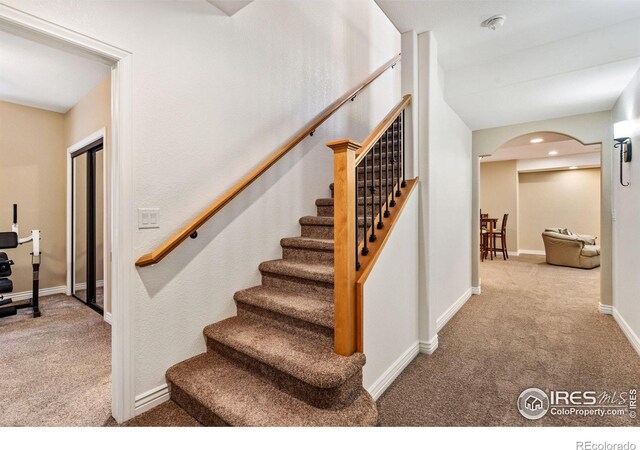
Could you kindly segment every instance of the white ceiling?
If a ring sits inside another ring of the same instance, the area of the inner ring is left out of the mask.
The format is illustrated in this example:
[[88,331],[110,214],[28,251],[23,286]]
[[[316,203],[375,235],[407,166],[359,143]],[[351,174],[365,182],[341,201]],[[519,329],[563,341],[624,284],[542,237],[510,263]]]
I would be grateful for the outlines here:
[[[578,141],[561,134],[555,133],[545,132],[524,135],[509,141],[495,151],[491,156],[483,157],[481,163],[509,160],[540,159],[541,158],[558,159],[568,156],[589,153],[599,153],[601,149],[600,144],[584,145]],[[544,138],[543,142],[535,144],[529,143],[532,138]],[[557,151],[556,155],[549,155],[549,151]]]
[[207,2],[211,4],[223,12],[228,16],[232,16],[240,10],[252,2],[254,0],[207,0]]
[[[610,109],[640,66],[640,0],[491,1],[375,0],[401,32],[415,30],[419,33],[432,29],[438,43],[438,60],[445,73],[445,98],[450,105],[473,130],[481,129]],[[499,13],[508,15],[504,28],[493,31],[479,27],[482,20]]]
[[110,72],[109,66],[8,33],[0,31],[0,100],[57,112],[64,113],[72,107],[106,77]]

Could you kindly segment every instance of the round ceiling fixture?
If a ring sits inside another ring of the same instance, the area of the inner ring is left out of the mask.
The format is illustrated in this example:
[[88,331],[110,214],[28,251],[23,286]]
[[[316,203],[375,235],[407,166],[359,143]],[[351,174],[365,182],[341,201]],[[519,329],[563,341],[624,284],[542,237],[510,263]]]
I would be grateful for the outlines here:
[[485,20],[481,23],[481,27],[488,28],[491,30],[495,30],[498,28],[502,27],[503,25],[506,20],[506,15],[500,14],[499,15],[495,15]]

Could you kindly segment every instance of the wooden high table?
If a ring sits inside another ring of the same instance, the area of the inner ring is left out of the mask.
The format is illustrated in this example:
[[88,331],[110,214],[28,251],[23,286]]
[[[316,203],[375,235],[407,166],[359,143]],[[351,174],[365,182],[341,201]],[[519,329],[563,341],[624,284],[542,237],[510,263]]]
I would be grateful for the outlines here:
[[493,260],[493,254],[495,245],[493,233],[497,225],[498,218],[481,218],[481,228],[487,227],[488,233],[487,240],[487,244],[484,248],[484,252],[489,252],[491,260]]

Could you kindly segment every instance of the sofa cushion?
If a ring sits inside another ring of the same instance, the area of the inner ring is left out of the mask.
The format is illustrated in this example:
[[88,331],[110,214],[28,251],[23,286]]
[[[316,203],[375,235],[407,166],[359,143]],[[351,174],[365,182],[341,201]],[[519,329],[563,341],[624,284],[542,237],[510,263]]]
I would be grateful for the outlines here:
[[586,235],[578,234],[579,239],[583,241],[586,245],[595,245],[596,243],[596,238],[592,236],[588,235]]
[[557,239],[569,241],[577,241],[579,237],[565,234],[559,232],[551,231],[546,231],[542,234],[543,238],[546,236]]
[[595,256],[600,255],[600,247],[596,245],[586,245],[582,248],[581,252],[581,256]]

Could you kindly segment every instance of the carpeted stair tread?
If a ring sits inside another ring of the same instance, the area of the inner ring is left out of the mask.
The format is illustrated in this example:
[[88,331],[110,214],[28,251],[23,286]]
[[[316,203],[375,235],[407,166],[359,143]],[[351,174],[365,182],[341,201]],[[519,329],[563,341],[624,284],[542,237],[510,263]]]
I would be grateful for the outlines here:
[[327,251],[334,251],[334,241],[331,239],[324,239],[304,237],[289,237],[281,239],[281,246],[287,248],[292,248],[307,249]]
[[[184,392],[190,398],[179,405],[189,412],[196,410],[202,415],[202,409],[209,412],[227,424],[235,426],[374,426],[377,421],[377,411],[375,402],[364,389],[358,398],[348,407],[338,410],[325,410],[316,408],[285,393],[214,353],[205,353],[182,362],[170,368],[167,372],[167,377],[173,386]],[[203,416],[201,421],[207,420]]]
[[330,216],[304,216],[299,219],[300,225],[307,225],[328,226],[333,226],[334,222],[334,218]]
[[325,264],[317,264],[305,263],[294,260],[278,259],[264,262],[259,265],[259,269],[262,273],[267,272],[273,274],[305,279],[325,283],[333,283],[334,279],[334,270],[333,266]]
[[273,312],[325,327],[333,329],[334,323],[333,304],[321,298],[308,294],[310,293],[292,291],[266,286],[258,286],[242,290],[235,293],[234,298],[237,302],[244,303]]
[[357,353],[347,357],[336,354],[333,350],[332,340],[291,332],[254,319],[233,317],[208,326],[204,329],[205,337],[279,370],[310,385],[322,388],[333,388],[345,382],[361,370],[365,362],[365,354]]

